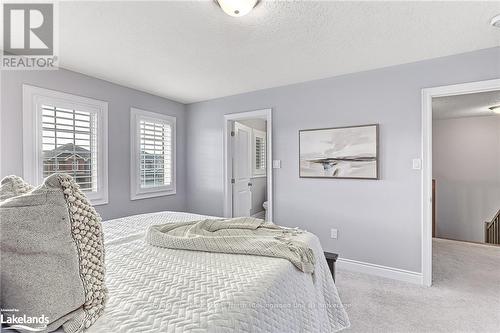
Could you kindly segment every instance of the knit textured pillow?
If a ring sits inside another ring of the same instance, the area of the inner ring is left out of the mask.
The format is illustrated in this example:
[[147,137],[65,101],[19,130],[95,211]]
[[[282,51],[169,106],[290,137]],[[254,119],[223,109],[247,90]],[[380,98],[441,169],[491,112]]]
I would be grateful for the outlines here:
[[[14,196],[0,202],[1,252],[1,305],[4,322],[21,317],[39,319],[34,322],[21,324],[33,328],[42,328],[46,326],[46,331],[50,332],[62,326],[66,333],[80,332],[89,327],[102,314],[107,296],[107,291],[104,281],[104,254],[103,237],[100,217],[71,177],[64,174],[54,174],[45,179],[43,184],[21,195]],[[12,177],[1,182],[12,183]],[[20,188],[10,192],[15,193],[22,193]],[[16,184],[27,184],[19,181],[16,177]]]
[[30,192],[34,187],[26,182],[21,178],[17,176],[12,175],[6,177],[1,181],[0,186],[0,201],[3,201],[12,197],[18,196]]

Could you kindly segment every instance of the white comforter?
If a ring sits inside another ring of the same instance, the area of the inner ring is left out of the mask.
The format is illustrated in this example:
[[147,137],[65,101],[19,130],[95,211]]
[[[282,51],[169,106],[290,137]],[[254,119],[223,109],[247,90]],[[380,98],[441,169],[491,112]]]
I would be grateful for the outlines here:
[[317,237],[308,233],[301,235],[314,251],[317,261],[314,276],[301,272],[287,260],[267,257],[167,249],[154,247],[144,243],[144,233],[149,225],[164,223],[197,220],[208,217],[193,214],[170,212],[157,213],[133,216],[104,222],[104,229],[106,253],[106,281],[109,291],[109,297],[104,314],[87,332],[95,332],[304,332],[334,332],[349,326],[349,321],[340,301]]

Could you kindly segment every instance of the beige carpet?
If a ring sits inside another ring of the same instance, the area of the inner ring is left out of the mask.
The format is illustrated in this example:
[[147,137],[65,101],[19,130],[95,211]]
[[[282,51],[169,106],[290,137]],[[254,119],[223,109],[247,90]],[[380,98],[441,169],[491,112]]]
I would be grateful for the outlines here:
[[496,333],[500,332],[500,247],[489,246],[438,239],[433,240],[433,287],[427,287],[341,270],[337,272],[337,285],[339,293],[351,320],[351,328],[345,332],[467,332]]

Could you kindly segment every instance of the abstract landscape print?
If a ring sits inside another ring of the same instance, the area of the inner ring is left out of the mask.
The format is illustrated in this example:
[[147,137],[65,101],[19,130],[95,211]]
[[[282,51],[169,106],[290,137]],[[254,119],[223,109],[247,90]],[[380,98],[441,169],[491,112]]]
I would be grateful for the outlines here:
[[363,179],[378,179],[378,124],[360,126],[303,130],[299,130],[299,148],[300,164],[299,176],[302,178],[340,178]]

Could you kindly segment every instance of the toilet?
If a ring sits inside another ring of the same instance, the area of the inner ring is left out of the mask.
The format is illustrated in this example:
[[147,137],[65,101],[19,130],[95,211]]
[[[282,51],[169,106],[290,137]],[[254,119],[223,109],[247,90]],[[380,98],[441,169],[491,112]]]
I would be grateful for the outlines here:
[[262,206],[265,212],[265,221],[269,221],[268,216],[268,214],[267,209],[268,205],[267,201],[265,201]]

